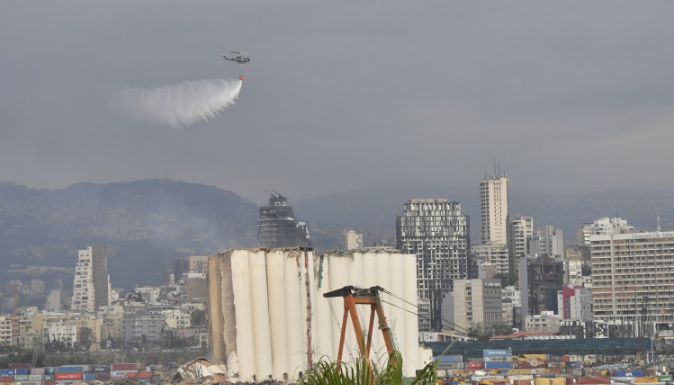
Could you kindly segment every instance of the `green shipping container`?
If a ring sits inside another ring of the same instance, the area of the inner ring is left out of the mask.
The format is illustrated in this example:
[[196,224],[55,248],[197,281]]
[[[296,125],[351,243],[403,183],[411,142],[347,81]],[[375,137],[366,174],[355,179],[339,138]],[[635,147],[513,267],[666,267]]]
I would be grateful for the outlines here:
[[663,382],[670,381],[674,380],[674,376],[670,375],[666,375],[668,376],[659,376],[658,378],[658,382]]

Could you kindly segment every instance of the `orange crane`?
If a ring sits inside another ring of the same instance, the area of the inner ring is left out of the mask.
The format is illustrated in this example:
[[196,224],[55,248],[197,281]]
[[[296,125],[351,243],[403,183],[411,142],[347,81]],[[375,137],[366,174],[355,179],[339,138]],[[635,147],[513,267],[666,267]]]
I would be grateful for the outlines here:
[[[383,290],[380,286],[376,286],[366,289],[362,289],[351,286],[344,286],[346,287],[322,294],[324,298],[343,297],[344,301],[344,312],[338,354],[337,363],[341,363],[343,352],[348,319],[350,315],[361,355],[367,364],[370,372],[370,378],[374,381],[373,377],[372,366],[369,357],[372,339],[375,312],[378,318],[379,328],[382,332],[384,340],[392,365],[396,364],[390,329],[387,324],[385,316],[382,307],[379,292]],[[363,338],[363,332],[356,308],[356,305],[369,305],[371,309],[366,344]]]

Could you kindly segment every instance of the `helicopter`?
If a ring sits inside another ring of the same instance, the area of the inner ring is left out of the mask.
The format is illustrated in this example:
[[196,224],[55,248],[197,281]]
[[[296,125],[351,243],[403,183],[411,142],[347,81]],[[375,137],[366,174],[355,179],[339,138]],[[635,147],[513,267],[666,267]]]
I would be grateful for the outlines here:
[[244,52],[232,51],[229,52],[237,55],[232,57],[227,57],[227,55],[223,54],[224,59],[229,61],[233,61],[240,64],[245,64],[249,62],[250,62],[250,57],[249,59],[248,53]]

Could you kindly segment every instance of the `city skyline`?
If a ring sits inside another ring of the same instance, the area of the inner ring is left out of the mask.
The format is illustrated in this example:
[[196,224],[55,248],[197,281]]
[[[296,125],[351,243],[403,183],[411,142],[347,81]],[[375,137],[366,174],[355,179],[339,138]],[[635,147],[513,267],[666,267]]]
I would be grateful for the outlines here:
[[[489,4],[433,2],[420,5],[396,1],[361,4],[318,4],[302,1],[275,3],[236,3],[119,2],[96,6],[79,3],[34,5],[20,1],[1,4],[3,65],[0,100],[1,156],[4,165],[0,179],[38,188],[57,188],[84,181],[99,183],[166,177],[219,186],[261,203],[269,187],[299,199],[386,183],[426,182],[445,177],[460,185],[473,185],[495,160],[505,166],[522,192],[573,193],[636,186],[673,191],[674,182],[658,176],[659,165],[669,164],[673,94],[669,72],[674,56],[663,41],[674,29],[668,17],[674,5],[661,2],[644,7],[630,2],[567,2],[549,5],[528,1],[515,4]],[[180,128],[136,120],[120,112],[114,102],[125,90],[150,89],[206,79],[237,80],[240,74],[246,79],[236,102],[208,121]],[[250,51],[251,62],[243,65],[223,60],[222,54],[232,50]]]

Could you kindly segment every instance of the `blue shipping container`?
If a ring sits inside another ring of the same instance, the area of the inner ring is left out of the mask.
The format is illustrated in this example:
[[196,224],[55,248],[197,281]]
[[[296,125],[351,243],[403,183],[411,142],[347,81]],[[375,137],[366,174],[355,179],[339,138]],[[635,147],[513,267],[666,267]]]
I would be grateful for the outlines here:
[[513,352],[509,349],[486,349],[484,350],[483,351],[483,355],[484,357],[495,356],[511,356]]
[[5,376],[12,375],[13,370],[7,369],[0,369],[0,375]]
[[82,372],[82,367],[80,366],[63,366],[55,368],[55,372],[58,373],[69,373]]
[[[625,377],[627,372],[624,370],[615,370],[613,376],[618,377]],[[568,366],[568,363],[567,364]]]
[[445,356],[441,356],[435,357],[435,360],[439,360],[439,362],[461,362],[463,361],[463,357],[459,355],[443,355]]
[[499,369],[508,368],[506,369],[512,368],[512,363],[510,362],[485,362],[484,364],[484,368],[487,369]]
[[83,380],[95,380],[96,378],[96,374],[94,373],[84,373],[83,376]]
[[25,375],[29,374],[29,369],[25,368],[16,368],[18,369],[14,369],[16,375]]
[[631,370],[631,373],[633,377],[643,377],[644,375],[644,371],[642,370]]

